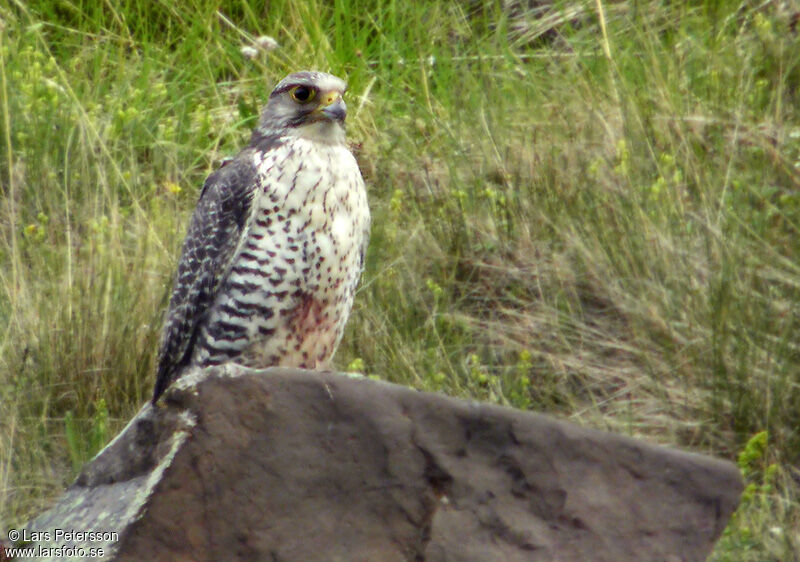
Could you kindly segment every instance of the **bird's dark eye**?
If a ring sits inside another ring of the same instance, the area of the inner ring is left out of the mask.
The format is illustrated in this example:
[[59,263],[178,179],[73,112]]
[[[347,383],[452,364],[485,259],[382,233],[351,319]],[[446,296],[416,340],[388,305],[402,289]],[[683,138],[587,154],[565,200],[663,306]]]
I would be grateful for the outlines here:
[[310,101],[314,98],[316,94],[316,90],[305,86],[296,86],[290,90],[291,98],[300,103],[306,103]]

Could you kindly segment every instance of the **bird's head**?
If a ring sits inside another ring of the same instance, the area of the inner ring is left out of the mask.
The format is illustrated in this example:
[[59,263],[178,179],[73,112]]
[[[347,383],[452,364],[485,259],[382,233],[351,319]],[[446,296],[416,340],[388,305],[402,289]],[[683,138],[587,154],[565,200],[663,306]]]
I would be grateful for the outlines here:
[[344,123],[346,116],[346,106],[342,97],[346,89],[346,83],[337,77],[326,73],[314,71],[303,71],[289,75],[277,84],[270,95],[268,103],[261,116],[257,133],[263,135],[297,136],[317,141],[338,144],[344,143],[345,134]]

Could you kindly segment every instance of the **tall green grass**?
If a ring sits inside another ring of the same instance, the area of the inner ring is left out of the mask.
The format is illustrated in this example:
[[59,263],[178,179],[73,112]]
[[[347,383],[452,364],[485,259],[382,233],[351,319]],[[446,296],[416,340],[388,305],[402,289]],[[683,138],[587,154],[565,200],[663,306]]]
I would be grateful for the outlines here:
[[[369,186],[374,225],[367,269],[336,365],[420,388],[556,414],[575,421],[737,460],[751,487],[714,557],[720,560],[784,560],[800,558],[798,503],[800,328],[800,116],[797,111],[800,55],[795,14],[779,3],[556,2],[533,10],[521,2],[351,2],[153,3],[134,0],[101,7],[43,0],[0,8],[0,525],[18,525],[47,505],[74,476],[76,467],[122,426],[149,396],[159,330],[183,233],[205,175],[244,144],[273,83],[292,70],[317,67],[348,78],[349,132]],[[247,59],[239,50],[265,34],[277,39],[280,48]]]

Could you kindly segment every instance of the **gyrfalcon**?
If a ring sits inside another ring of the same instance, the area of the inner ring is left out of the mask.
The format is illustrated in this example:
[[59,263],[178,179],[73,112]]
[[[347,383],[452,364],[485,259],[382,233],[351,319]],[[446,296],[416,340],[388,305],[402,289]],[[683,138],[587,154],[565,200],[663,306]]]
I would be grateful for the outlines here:
[[153,403],[187,369],[233,362],[250,367],[284,366],[314,369],[326,368],[340,341],[363,267],[369,235],[370,219],[365,186],[355,158],[345,143],[345,81],[323,72],[304,71],[287,75],[273,90],[248,146],[206,180],[186,235],[161,338]]

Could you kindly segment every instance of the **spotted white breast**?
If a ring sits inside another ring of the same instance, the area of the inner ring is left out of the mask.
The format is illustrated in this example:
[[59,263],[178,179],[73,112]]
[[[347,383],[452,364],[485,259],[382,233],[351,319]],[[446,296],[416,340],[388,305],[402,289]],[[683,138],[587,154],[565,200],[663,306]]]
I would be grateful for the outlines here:
[[363,266],[370,221],[365,187],[355,159],[345,146],[320,143],[295,137],[266,153],[255,152],[252,159],[258,179],[252,209],[226,278],[219,291],[200,333],[191,363],[198,365],[216,364],[231,359],[246,366],[260,367],[274,365],[313,368],[326,367],[340,341]]

